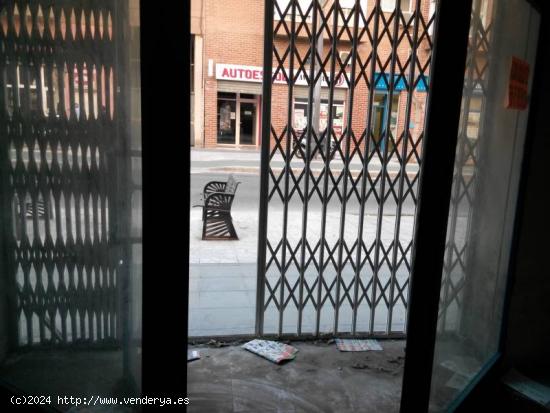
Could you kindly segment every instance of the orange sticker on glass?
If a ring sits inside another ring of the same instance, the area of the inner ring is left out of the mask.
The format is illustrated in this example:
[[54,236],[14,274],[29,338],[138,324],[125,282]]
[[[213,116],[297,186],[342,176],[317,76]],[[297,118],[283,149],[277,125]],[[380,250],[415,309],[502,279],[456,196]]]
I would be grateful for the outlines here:
[[506,98],[505,107],[509,109],[526,110],[528,103],[528,89],[529,67],[529,63],[516,57],[512,57],[511,64],[508,87]]

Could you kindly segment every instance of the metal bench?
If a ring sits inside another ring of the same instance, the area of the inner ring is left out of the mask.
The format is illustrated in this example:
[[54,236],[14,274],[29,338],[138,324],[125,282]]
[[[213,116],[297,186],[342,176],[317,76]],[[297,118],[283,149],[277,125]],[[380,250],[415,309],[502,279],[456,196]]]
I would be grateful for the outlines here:
[[232,222],[231,212],[231,208],[237,188],[240,183],[235,180],[233,175],[229,175],[227,182],[217,181],[212,181],[207,183],[202,191],[201,203],[193,207],[202,207],[202,219],[203,223],[202,240],[239,240]]
[[[45,207],[44,201],[37,201],[36,203],[36,207],[38,218],[42,218],[44,219],[46,218]],[[29,218],[33,218],[35,213],[35,209],[33,203],[31,202],[27,202],[26,205],[26,217]],[[50,215],[52,215],[51,212],[50,210]]]

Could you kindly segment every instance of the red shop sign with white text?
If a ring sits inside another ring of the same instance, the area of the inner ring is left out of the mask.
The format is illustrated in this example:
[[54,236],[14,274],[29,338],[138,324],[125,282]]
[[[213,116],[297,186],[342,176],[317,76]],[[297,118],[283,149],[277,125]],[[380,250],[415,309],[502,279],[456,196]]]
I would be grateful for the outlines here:
[[[261,67],[224,64],[216,64],[216,79],[222,80],[239,81],[261,83],[263,79],[263,68]],[[286,74],[288,76],[288,69],[285,69],[286,75],[282,70],[278,70],[274,84],[287,84]],[[302,71],[296,80],[295,85],[309,86],[306,77]],[[337,80],[336,88],[347,88],[347,84],[345,80],[344,76],[340,76]],[[321,87],[328,87],[326,80],[322,77]],[[274,75],[277,69],[273,69]]]

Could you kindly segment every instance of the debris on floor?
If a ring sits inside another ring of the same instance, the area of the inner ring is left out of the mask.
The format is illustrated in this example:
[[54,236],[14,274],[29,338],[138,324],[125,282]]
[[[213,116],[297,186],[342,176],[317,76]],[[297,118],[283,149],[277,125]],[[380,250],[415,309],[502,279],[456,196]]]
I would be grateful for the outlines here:
[[241,347],[268,360],[278,364],[284,361],[294,359],[298,349],[290,345],[273,341],[255,339],[246,343]]
[[392,359],[388,359],[388,363],[397,364],[399,364],[404,361],[404,357],[403,356],[399,356],[397,357]]
[[336,345],[338,349],[343,352],[351,352],[374,351],[379,351],[383,350],[378,341],[370,339],[366,340],[352,339],[335,339]]
[[187,361],[189,362],[191,361],[200,359],[200,355],[199,351],[195,350],[188,350],[187,353]]
[[206,345],[219,348],[229,346],[229,343],[212,339],[206,343]]
[[544,385],[523,375],[513,368],[503,377],[502,382],[525,397],[547,408],[550,408],[550,387]]

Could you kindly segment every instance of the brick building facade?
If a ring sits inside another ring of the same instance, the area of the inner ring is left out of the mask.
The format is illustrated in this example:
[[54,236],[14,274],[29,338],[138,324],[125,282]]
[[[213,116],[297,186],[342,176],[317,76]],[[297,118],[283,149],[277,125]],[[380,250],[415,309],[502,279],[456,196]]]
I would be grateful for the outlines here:
[[[263,1],[223,0],[191,0],[192,64],[192,122],[191,145],[208,148],[224,146],[259,147],[261,139],[261,124],[263,45]],[[382,76],[389,80],[390,65],[384,66],[384,62],[391,58],[392,44],[390,37],[394,24],[390,20],[386,34],[382,34],[377,50],[379,62],[375,69],[378,79],[374,88],[372,130],[375,136],[380,134],[388,118],[395,138],[404,131],[408,96],[404,78],[394,77],[396,84],[391,105],[388,98],[388,88]],[[274,84],[272,90],[272,127],[280,134],[289,122],[297,130],[303,129],[308,98],[306,81],[295,83],[291,100],[292,108],[289,121],[289,99],[287,82],[283,80]],[[357,135],[361,134],[367,124],[369,87],[366,82],[371,69],[369,64],[364,67],[365,77],[360,77],[355,86],[352,110],[352,128]],[[414,136],[423,130],[427,85],[429,81],[427,74],[417,85],[412,97],[409,131]],[[398,26],[397,47],[398,60],[403,67],[411,52],[411,46],[404,31],[409,30],[412,36],[413,24],[406,29],[406,20],[411,18],[416,1],[402,0],[403,20]],[[335,88],[333,109],[334,117],[333,129],[337,135],[344,129],[349,109],[349,87],[342,77],[342,85]],[[418,64],[414,78],[418,78],[418,68],[429,64],[431,48],[425,35],[417,48]],[[301,59],[305,59],[310,45],[303,26],[296,36],[296,48]],[[381,0],[380,32],[384,32],[383,23],[389,20],[395,7],[395,0]],[[372,49],[372,42],[365,32],[358,46],[358,54],[362,62],[366,62]],[[342,62],[353,50],[349,36],[344,34],[336,44]],[[371,17],[375,0],[360,0],[361,8],[372,34],[374,23]],[[282,55],[289,44],[289,37],[281,30],[274,36],[274,49]],[[328,114],[327,101],[328,87],[321,87],[321,131]],[[433,1],[422,0],[420,4],[423,18],[427,23],[433,8]],[[330,55],[330,42],[325,32],[323,57]],[[353,7],[354,1],[339,0],[344,12],[346,6]],[[286,9],[289,0],[277,0],[281,10]],[[298,0],[306,10],[312,0]],[[333,2],[328,0],[322,9],[328,12]],[[274,23],[276,27],[281,17],[276,9]],[[290,57],[286,56],[283,66],[288,70]],[[312,22],[310,15],[305,21],[311,29]],[[356,79],[362,70],[357,62]],[[399,73],[399,64],[396,64],[394,73]],[[273,65],[277,69],[278,63],[274,56]],[[351,65],[347,65],[346,72],[351,73]],[[296,71],[298,64],[295,56],[294,67]],[[407,77],[409,65],[403,72]],[[359,29],[364,28],[360,21]]]

